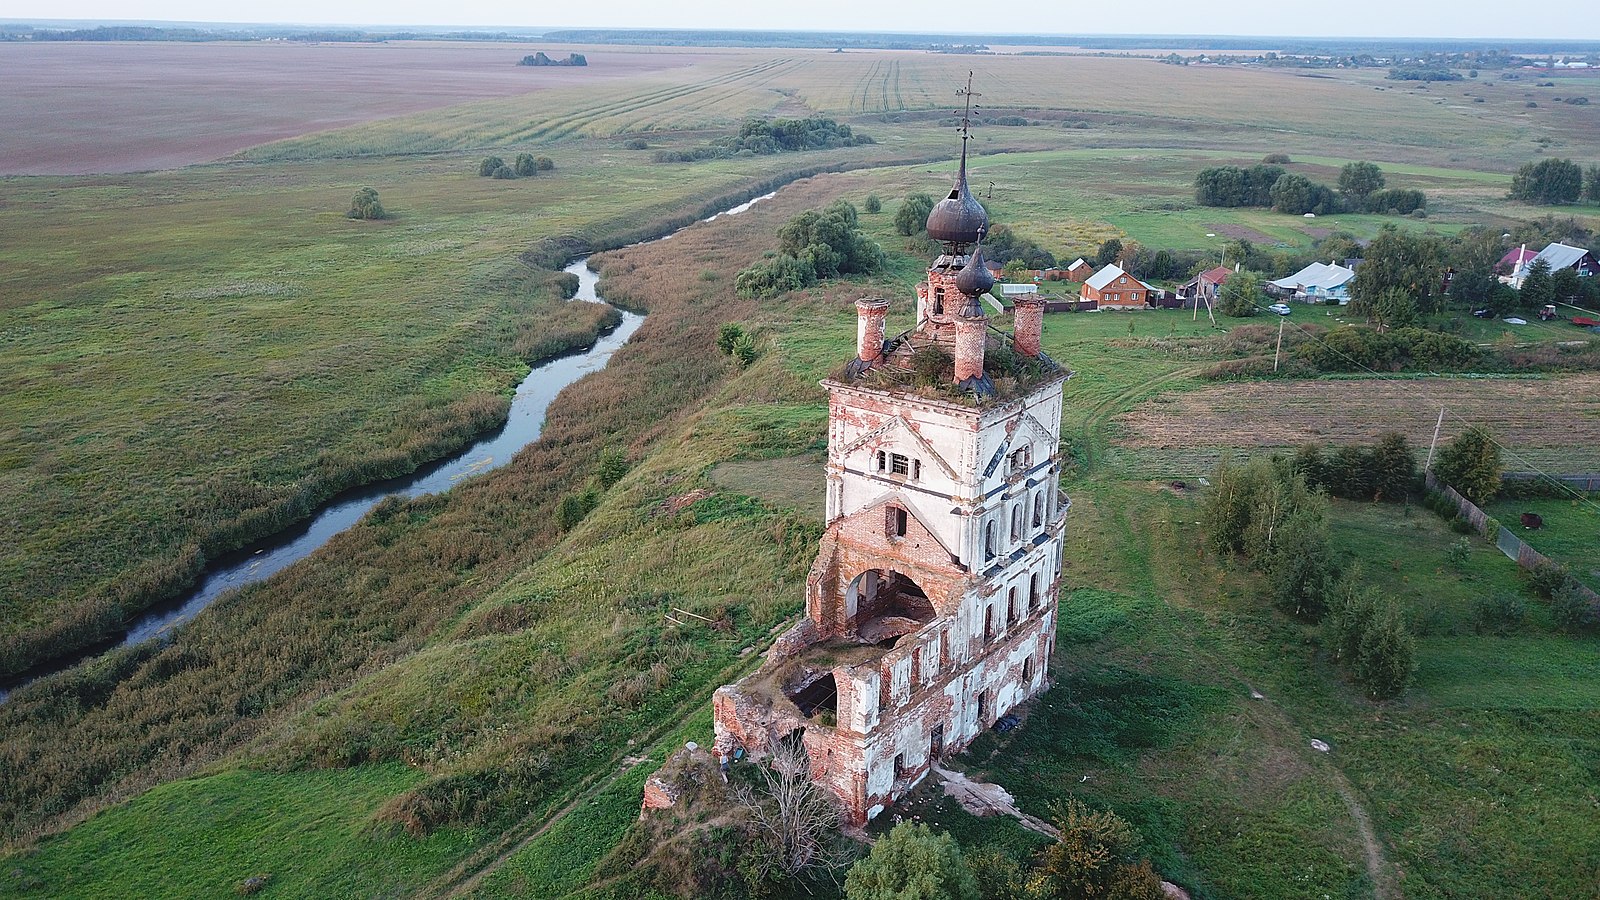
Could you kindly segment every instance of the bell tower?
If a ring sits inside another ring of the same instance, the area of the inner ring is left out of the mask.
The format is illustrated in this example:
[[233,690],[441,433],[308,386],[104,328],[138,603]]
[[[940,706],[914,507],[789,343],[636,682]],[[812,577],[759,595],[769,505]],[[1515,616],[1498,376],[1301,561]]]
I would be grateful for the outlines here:
[[850,825],[863,825],[913,788],[944,754],[959,750],[1009,711],[1048,687],[1048,663],[1053,647],[1068,499],[1060,492],[1062,389],[1070,374],[1041,349],[1043,307],[1018,305],[1011,335],[994,329],[984,299],[994,282],[981,253],[988,214],[967,188],[965,115],[962,156],[953,187],[928,216],[928,234],[944,245],[917,291],[916,323],[887,338],[888,302],[875,298],[859,300],[857,350],[838,378],[822,382],[830,397],[825,530],[807,582],[805,617],[776,641],[760,671],[717,692],[714,702],[717,746],[760,755],[777,740],[802,740],[815,778],[840,800]]

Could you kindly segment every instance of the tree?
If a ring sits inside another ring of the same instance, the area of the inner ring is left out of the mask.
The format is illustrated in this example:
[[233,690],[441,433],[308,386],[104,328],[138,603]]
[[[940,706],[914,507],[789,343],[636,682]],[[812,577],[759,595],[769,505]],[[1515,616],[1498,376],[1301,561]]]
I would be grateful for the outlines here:
[[1123,250],[1123,242],[1117,238],[1110,238],[1101,244],[1095,256],[1095,263],[1099,266],[1108,265],[1116,261]]
[[1322,644],[1372,699],[1388,699],[1398,695],[1408,686],[1416,667],[1415,640],[1398,605],[1391,599],[1361,585],[1359,568],[1353,567],[1335,590],[1329,612],[1323,623]]
[[555,163],[550,157],[544,156],[539,156],[535,158],[535,164],[537,171],[553,171],[555,168]]
[[1260,285],[1260,276],[1250,270],[1232,273],[1219,289],[1217,301],[1217,310],[1225,315],[1236,317],[1253,317],[1264,300]]
[[1556,301],[1557,297],[1555,283],[1548,262],[1537,258],[1529,268],[1519,289],[1519,302],[1524,308],[1535,309]]
[[899,234],[907,236],[914,235],[925,230],[927,219],[933,208],[934,204],[932,197],[924,193],[915,193],[907,196],[897,211],[894,220],[894,227]]
[[595,477],[602,488],[609,488],[617,482],[627,473],[629,466],[625,452],[619,448],[607,448],[600,453],[596,469]]
[[1334,211],[1334,197],[1327,187],[1298,174],[1285,174],[1271,186],[1269,193],[1272,208],[1276,211],[1291,214],[1302,214],[1307,213],[1326,214]]
[[1416,473],[1416,460],[1413,451],[1404,435],[1395,430],[1382,434],[1368,456],[1374,497],[1378,499],[1389,500],[1403,499],[1407,495]]
[[882,204],[880,198],[875,194],[869,194],[865,200],[863,208],[866,213],[871,214],[876,214],[880,212],[882,208]]
[[516,175],[525,177],[529,176],[533,176],[537,174],[537,166],[535,158],[532,154],[522,153],[516,157],[513,169]]
[[1578,201],[1582,189],[1583,175],[1582,168],[1576,163],[1569,160],[1551,158],[1524,164],[1514,177],[1509,195],[1510,199],[1541,205],[1569,204]]
[[1400,290],[1411,298],[1418,312],[1429,313],[1438,307],[1445,265],[1445,246],[1440,236],[1403,231],[1392,225],[1384,225],[1365,250],[1364,260],[1351,284],[1351,313],[1366,317],[1370,321],[1377,321],[1381,316],[1380,302],[1387,291]]
[[489,156],[480,161],[478,173],[481,177],[488,177],[493,176],[498,169],[505,167],[505,163],[503,159],[497,156]]
[[1320,619],[1326,610],[1328,599],[1337,582],[1337,573],[1322,507],[1295,509],[1283,524],[1283,530],[1291,539],[1279,543],[1265,562],[1267,580],[1274,600],[1279,608],[1294,615],[1314,620]]
[[741,785],[735,793],[761,840],[759,845],[745,850],[751,857],[750,864],[754,874],[763,879],[776,875],[792,878],[814,867],[829,866],[837,861],[830,849],[838,822],[836,807],[824,788],[810,778],[809,758],[802,741],[797,738],[773,738],[768,745],[769,760],[755,768],[763,784],[759,791]]
[[726,355],[732,355],[735,344],[745,333],[739,324],[729,322],[721,325],[716,342],[719,351]]
[[1160,881],[1147,860],[1139,860],[1140,838],[1130,824],[1110,810],[1094,811],[1077,799],[1056,808],[1054,817],[1060,833],[1058,841],[1041,849],[1036,856],[1036,867],[1027,880],[1028,896],[1040,900],[1161,900],[1165,896]]
[[1500,448],[1487,430],[1480,426],[1471,426],[1440,450],[1434,463],[1433,470],[1437,477],[1472,502],[1481,505],[1489,501],[1499,491],[1502,471]]
[[1416,324],[1418,315],[1417,304],[1407,292],[1399,288],[1389,288],[1383,292],[1369,311],[1368,319],[1382,329],[1404,328]]
[[1552,273],[1551,278],[1551,293],[1555,302],[1567,302],[1579,296],[1582,289],[1581,279],[1575,269],[1568,267]]
[[1385,187],[1385,178],[1381,170],[1376,164],[1364,161],[1346,164],[1341,170],[1338,181],[1339,191],[1355,200],[1357,206],[1363,206],[1367,196]]
[[902,822],[874,844],[870,852],[850,869],[845,880],[845,900],[980,900],[979,886],[955,841],[947,834],[936,834],[923,823]]
[[379,200],[377,192],[369,187],[363,187],[357,191],[345,216],[353,219],[374,220],[385,219],[387,215]]
[[1582,198],[1592,203],[1600,203],[1600,165],[1589,166],[1586,172]]

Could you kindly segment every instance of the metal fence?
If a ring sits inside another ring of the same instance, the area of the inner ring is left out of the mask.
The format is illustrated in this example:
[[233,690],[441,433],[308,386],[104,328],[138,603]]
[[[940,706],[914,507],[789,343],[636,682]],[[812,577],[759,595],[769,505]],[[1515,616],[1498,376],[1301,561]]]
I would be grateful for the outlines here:
[[1542,478],[1559,482],[1581,492],[1595,492],[1600,491],[1600,474],[1583,474],[1545,475],[1535,472],[1507,472],[1502,475],[1502,480],[1513,481],[1531,481]]
[[[1496,531],[1492,536],[1498,549],[1525,570],[1532,570],[1542,565],[1555,563],[1505,527],[1497,525]],[[1492,519],[1481,509],[1448,485],[1442,482],[1431,471],[1426,474],[1426,485],[1450,500],[1456,507],[1460,515],[1482,536],[1491,537],[1489,530]],[[1578,582],[1578,592],[1600,612],[1600,593]],[[1567,478],[1588,478],[1593,476],[1563,476]]]

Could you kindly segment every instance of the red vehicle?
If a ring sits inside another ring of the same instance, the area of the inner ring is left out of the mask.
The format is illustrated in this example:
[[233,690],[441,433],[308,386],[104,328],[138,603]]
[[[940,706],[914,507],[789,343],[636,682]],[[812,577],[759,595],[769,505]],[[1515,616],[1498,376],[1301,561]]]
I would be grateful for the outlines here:
[[1573,325],[1584,327],[1600,327],[1600,321],[1590,317],[1582,316],[1575,316],[1570,320]]

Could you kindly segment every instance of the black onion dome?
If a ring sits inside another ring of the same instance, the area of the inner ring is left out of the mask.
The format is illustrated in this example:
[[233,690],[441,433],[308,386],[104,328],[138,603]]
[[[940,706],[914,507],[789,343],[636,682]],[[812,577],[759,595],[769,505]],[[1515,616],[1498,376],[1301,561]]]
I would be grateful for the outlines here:
[[955,286],[963,294],[972,298],[987,292],[994,286],[995,280],[984,259],[980,244],[971,255],[967,263],[955,278]]
[[927,234],[931,239],[945,243],[966,244],[975,243],[988,225],[986,210],[970,193],[967,182],[965,152],[961,164],[955,184],[947,197],[936,204],[927,219],[926,226]]

